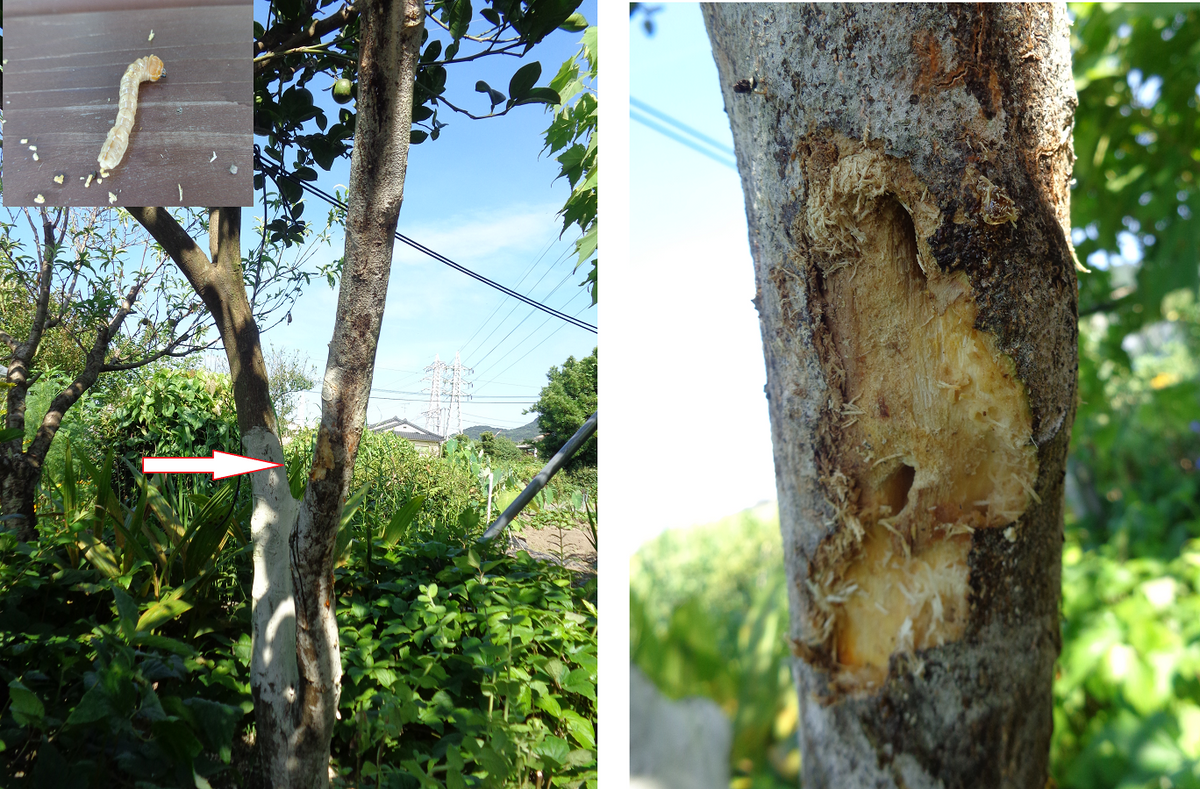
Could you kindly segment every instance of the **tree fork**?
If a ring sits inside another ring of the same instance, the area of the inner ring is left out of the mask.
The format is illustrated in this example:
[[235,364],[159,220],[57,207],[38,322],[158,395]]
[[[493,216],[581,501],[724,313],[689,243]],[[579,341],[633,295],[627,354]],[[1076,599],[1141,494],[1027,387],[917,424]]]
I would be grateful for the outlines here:
[[805,786],[1044,786],[1048,772],[1053,670],[1058,653],[1063,478],[1075,403],[1077,306],[1074,255],[1069,243],[1070,134],[1075,103],[1064,5],[877,5],[825,6],[722,4],[704,8],[742,175],[755,267],[790,598]]

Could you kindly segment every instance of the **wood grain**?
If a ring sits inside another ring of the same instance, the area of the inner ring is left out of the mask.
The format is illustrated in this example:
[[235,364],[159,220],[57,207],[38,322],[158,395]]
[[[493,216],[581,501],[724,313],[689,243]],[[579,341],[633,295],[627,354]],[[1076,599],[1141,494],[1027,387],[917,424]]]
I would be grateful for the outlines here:
[[[252,6],[250,2],[190,3],[132,0],[101,2],[9,0],[5,7],[9,20],[4,111],[5,119],[4,204],[32,206],[41,194],[45,205],[109,205],[109,191],[117,195],[117,205],[253,205],[253,157]],[[102,149],[118,108],[118,87],[129,63],[154,53],[168,64],[169,78],[142,88],[125,158],[103,183],[85,188],[86,176],[97,170],[97,152]]]

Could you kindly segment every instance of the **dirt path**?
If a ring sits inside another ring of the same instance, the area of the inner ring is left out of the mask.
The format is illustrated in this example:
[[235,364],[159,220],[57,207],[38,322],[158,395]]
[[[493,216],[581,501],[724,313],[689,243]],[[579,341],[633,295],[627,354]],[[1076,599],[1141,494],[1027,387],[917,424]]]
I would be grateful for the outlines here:
[[515,530],[515,535],[527,544],[531,555],[540,559],[557,561],[573,571],[595,575],[597,567],[597,554],[589,539],[590,535],[582,529],[567,529],[522,527]]

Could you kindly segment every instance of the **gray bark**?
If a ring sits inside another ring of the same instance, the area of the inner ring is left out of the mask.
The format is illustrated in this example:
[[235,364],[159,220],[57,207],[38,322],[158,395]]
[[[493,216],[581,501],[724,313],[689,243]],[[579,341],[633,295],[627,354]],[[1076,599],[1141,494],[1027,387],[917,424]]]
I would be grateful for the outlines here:
[[[329,745],[340,691],[341,669],[333,583],[334,548],[343,505],[349,491],[358,444],[362,435],[391,268],[395,232],[401,207],[409,146],[415,74],[423,30],[423,3],[419,0],[376,0],[357,5],[361,16],[358,116],[351,167],[344,262],[333,338],[330,345],[322,393],[322,413],[312,467],[297,527],[290,540],[292,581],[296,589],[296,652],[301,681],[297,715],[303,734],[294,740],[297,758],[310,760],[312,770],[328,763]],[[322,744],[324,764],[307,755]]]
[[1061,646],[1058,623],[1064,468],[1076,400],[1076,278],[1068,231],[1074,92],[1064,5],[791,5],[723,4],[703,7],[743,179],[763,338],[800,707],[804,787],[1043,787],[1047,779],[1054,664]]

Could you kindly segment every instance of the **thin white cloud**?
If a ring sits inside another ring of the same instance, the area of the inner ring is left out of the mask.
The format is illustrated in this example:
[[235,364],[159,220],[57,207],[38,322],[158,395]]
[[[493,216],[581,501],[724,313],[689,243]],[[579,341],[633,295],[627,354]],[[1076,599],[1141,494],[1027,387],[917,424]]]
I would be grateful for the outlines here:
[[[467,212],[449,216],[435,224],[421,223],[406,227],[402,220],[398,232],[461,264],[484,263],[500,254],[513,254],[524,255],[540,253],[552,239],[556,239],[561,227],[561,220],[556,216],[562,205],[511,205],[500,212],[492,210]],[[406,250],[401,256],[406,261],[414,260]],[[409,249],[401,244],[399,249]]]

